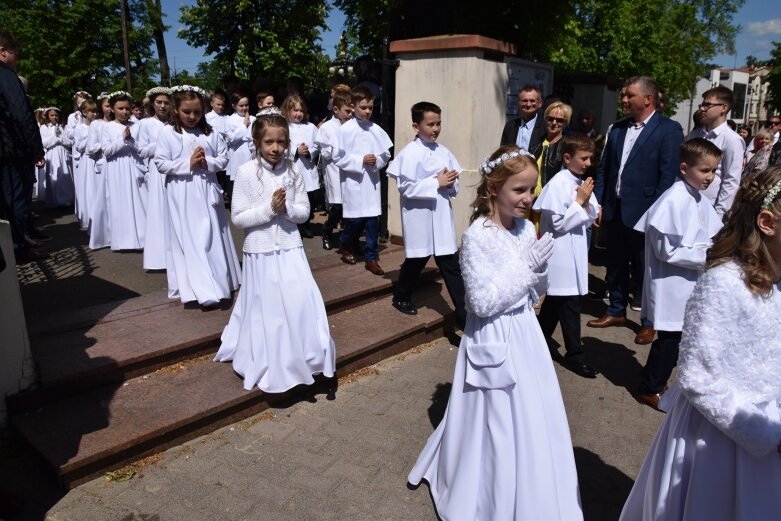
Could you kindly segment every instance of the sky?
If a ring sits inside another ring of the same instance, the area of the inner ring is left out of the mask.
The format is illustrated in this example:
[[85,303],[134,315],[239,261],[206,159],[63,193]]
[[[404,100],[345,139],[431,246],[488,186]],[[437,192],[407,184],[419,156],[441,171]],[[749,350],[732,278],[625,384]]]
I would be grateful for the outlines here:
[[[742,27],[736,38],[736,54],[715,56],[710,62],[726,67],[740,67],[744,65],[746,56],[750,54],[760,59],[768,59],[773,41],[781,41],[781,2],[777,0],[747,0],[735,16],[734,22]],[[209,60],[204,55],[203,49],[192,48],[176,36],[180,27],[179,18],[179,6],[184,5],[193,5],[196,0],[162,0],[162,5],[165,16],[165,23],[172,27],[166,34],[166,45],[171,68],[178,70],[186,69],[193,74],[199,62]],[[334,57],[336,48],[344,21],[344,13],[333,8],[326,22],[330,28],[322,34],[321,45],[329,56]]]

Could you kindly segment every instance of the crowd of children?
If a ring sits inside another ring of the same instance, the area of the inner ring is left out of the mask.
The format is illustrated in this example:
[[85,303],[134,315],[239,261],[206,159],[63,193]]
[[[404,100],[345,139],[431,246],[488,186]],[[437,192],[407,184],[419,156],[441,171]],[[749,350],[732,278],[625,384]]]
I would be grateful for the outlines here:
[[[463,333],[445,417],[429,438],[407,479],[413,486],[426,480],[441,519],[582,519],[579,490],[567,418],[549,348],[554,330],[560,324],[566,353],[562,364],[580,376],[594,379],[599,372],[587,360],[580,333],[582,298],[588,291],[589,229],[602,212],[588,171],[594,159],[594,142],[585,134],[569,133],[559,143],[563,168],[548,180],[537,197],[539,169],[536,157],[512,144],[499,147],[479,167],[480,180],[469,227],[458,242],[452,200],[460,195],[462,169],[455,154],[437,141],[442,131],[442,108],[425,100],[410,108],[414,139],[392,157],[393,141],[373,119],[374,94],[368,87],[333,87],[329,118],[318,127],[311,123],[304,98],[294,93],[277,106],[272,92],[256,94],[257,116],[247,93],[208,93],[195,86],[155,87],[146,93],[147,117],[138,119],[131,96],[122,90],[92,98],[84,91],[73,97],[77,109],[63,126],[58,108],[39,111],[46,163],[38,175],[38,197],[51,207],[74,205],[78,221],[90,234],[90,249],[144,250],[144,270],[167,270],[169,297],[209,309],[236,300],[215,361],[231,362],[247,388],[276,394],[313,381],[316,374],[334,378],[336,354],[323,299],[309,268],[301,237],[312,237],[311,219],[323,184],[327,213],[322,234],[323,249],[338,247],[342,262],[353,265],[361,255],[369,273],[384,275],[379,259],[380,180],[386,166],[399,191],[405,258],[394,286],[392,306],[405,315],[418,314],[413,298],[420,273],[432,255],[444,279]],[[642,295],[643,315],[657,330],[635,398],[652,408],[669,411],[626,504],[622,519],[680,519],[689,514],[702,519],[764,519],[781,509],[774,488],[781,484],[781,471],[771,452],[781,449],[780,393],[777,387],[781,254],[781,168],[770,168],[739,181],[739,151],[723,120],[733,101],[727,89],[714,88],[703,95],[704,131],[680,145],[678,181],[663,193],[633,227],[645,237],[645,272]],[[229,226],[226,199],[233,224],[245,232],[240,264]],[[680,356],[679,383],[667,385]],[[712,480],[711,475],[727,472],[728,479]],[[533,211],[540,228],[526,219]],[[543,300],[537,317],[533,306]]]

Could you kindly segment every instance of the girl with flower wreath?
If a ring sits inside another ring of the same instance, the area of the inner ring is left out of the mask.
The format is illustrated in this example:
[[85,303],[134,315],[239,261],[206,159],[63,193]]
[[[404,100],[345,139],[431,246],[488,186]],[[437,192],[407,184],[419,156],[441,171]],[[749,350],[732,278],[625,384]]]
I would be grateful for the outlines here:
[[172,124],[166,126],[159,131],[154,159],[158,172],[166,177],[166,195],[169,215],[168,232],[170,247],[166,257],[169,298],[180,298],[183,303],[196,302],[205,307],[216,307],[223,301],[232,298],[233,291],[239,287],[240,268],[223,201],[223,194],[216,177],[217,172],[225,169],[228,161],[226,144],[219,132],[213,131],[204,118],[205,104],[205,92],[196,86],[182,85],[171,88],[173,100]]
[[744,180],[736,196],[726,224],[716,236],[707,254],[707,270],[699,278],[686,305],[678,363],[678,380],[662,398],[663,408],[669,412],[654,439],[621,515],[623,521],[705,520],[712,521],[746,521],[778,519],[781,512],[781,375],[781,167],[770,167],[753,178]]
[[335,373],[335,347],[331,336],[323,299],[311,273],[297,225],[307,220],[310,210],[305,181],[285,153],[290,144],[288,123],[276,107],[262,109],[252,127],[252,134],[258,154],[257,158],[242,165],[237,172],[231,209],[233,223],[245,231],[242,286],[230,319],[222,335],[222,344],[215,358],[219,362],[232,361],[234,370],[244,378],[244,389],[251,390],[256,386],[267,393],[280,393],[301,384],[313,384],[313,374],[321,373],[330,379]]
[[538,174],[536,162],[530,154],[514,146],[502,146],[480,168],[482,180],[478,187],[470,226],[463,235],[460,261],[466,293],[467,323],[457,357],[449,402],[442,420],[428,440],[407,479],[413,487],[427,480],[437,513],[442,520],[548,520],[576,521],[582,518],[574,456],[566,414],[550,354],[532,305],[547,287],[547,262],[553,252],[553,238],[549,232],[537,240],[534,224],[523,217],[532,206]]

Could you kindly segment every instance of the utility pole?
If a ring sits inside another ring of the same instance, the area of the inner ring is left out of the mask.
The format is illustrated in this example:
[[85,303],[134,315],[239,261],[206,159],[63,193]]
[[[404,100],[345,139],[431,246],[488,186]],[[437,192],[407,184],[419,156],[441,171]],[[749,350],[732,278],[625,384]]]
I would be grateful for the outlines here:
[[121,22],[121,28],[123,44],[124,56],[125,71],[127,90],[130,94],[132,91],[132,85],[129,55],[129,48],[127,30],[126,5],[126,0],[120,0]]

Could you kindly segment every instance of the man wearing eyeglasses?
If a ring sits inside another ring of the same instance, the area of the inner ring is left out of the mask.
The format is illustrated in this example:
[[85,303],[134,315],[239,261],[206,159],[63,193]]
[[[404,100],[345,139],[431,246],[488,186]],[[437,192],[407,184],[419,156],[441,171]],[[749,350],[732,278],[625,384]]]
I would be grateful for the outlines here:
[[781,115],[770,116],[769,123],[770,131],[773,132],[774,143],[769,160],[769,166],[781,166],[781,141],[779,141],[779,134],[781,134]]
[[535,149],[543,140],[546,130],[544,119],[540,111],[542,104],[542,97],[539,88],[533,85],[527,84],[520,88],[518,95],[518,105],[521,116],[507,122],[503,130],[500,145],[515,145],[527,151]]
[[[614,123],[611,128],[597,174],[594,192],[602,208],[602,216],[597,220],[603,224],[606,230],[608,259],[607,280],[610,304],[605,316],[587,322],[588,327],[601,328],[626,325],[626,307],[629,302],[630,276],[631,270],[633,286],[637,288],[632,300],[635,307],[640,306],[645,264],[645,234],[634,230],[634,226],[660,195],[672,185],[679,173],[678,150],[683,140],[683,132],[680,125],[657,112],[658,86],[654,79],[646,76],[638,76],[628,79],[624,86],[621,99],[623,110],[627,117]],[[641,314],[641,328],[634,339],[637,344],[650,344],[655,335],[652,323]]]

